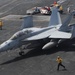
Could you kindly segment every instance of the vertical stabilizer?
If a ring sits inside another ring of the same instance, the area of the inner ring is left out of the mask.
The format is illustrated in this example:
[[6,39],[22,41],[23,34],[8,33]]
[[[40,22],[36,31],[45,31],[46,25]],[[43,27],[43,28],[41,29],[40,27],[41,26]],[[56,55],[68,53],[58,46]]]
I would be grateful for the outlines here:
[[32,27],[33,27],[33,17],[31,16],[27,16],[23,18],[25,19],[24,20],[22,24],[21,29]]
[[74,38],[75,36],[75,24],[73,24],[72,27],[71,32],[72,34],[71,38]]
[[49,26],[54,26],[63,24],[61,22],[61,20],[60,15],[57,8],[55,7],[53,7],[52,10],[51,18],[50,19]]
[[68,17],[66,19],[62,24],[62,25],[59,30],[63,31],[67,31],[69,28],[69,26],[68,26],[73,16],[73,12],[71,13],[70,13]]

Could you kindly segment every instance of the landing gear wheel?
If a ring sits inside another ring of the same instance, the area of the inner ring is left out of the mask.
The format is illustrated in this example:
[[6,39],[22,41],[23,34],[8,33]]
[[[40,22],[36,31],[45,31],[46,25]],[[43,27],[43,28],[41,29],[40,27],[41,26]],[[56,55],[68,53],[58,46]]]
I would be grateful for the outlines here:
[[19,52],[19,55],[23,56],[24,55],[24,51],[20,51],[22,52]]

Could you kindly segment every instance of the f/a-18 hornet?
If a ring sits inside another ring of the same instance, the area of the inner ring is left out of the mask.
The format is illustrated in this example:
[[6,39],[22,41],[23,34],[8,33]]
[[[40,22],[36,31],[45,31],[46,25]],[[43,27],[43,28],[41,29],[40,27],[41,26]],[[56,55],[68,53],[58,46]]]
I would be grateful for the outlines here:
[[50,48],[59,44],[63,41],[67,39],[71,39],[75,37],[75,27],[74,25],[70,26],[67,25],[69,24],[72,17],[74,13],[75,12],[70,13],[66,20],[62,23],[61,20],[60,15],[57,9],[58,8],[53,7],[52,12],[49,23],[50,24],[46,27],[42,28],[33,27],[33,17],[31,16],[24,17],[24,21],[21,27],[21,30],[15,33],[11,38],[4,42],[0,45],[0,52],[1,52],[14,49],[19,48],[20,48],[21,51],[18,53],[21,55],[23,55],[25,49],[32,48],[37,48],[39,46],[43,47],[42,48],[42,49],[46,49]]

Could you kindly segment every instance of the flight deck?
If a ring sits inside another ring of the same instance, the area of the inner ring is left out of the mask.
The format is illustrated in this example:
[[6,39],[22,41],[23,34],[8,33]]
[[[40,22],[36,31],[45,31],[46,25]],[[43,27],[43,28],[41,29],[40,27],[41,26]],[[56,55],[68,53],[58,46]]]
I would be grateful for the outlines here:
[[[23,56],[20,56],[19,53],[19,47],[18,49],[5,52],[0,53],[0,75],[75,75],[75,39],[70,39],[72,40],[67,40],[61,44],[57,47],[54,47],[47,50],[42,50],[38,48],[39,49],[30,50],[26,50],[25,53],[27,53]],[[43,6],[52,4],[54,2],[51,0],[28,0],[30,1],[26,0],[4,0],[6,1],[1,0],[0,3],[0,17],[3,21],[3,30],[0,30],[0,44],[5,41],[9,39],[15,32],[20,30],[21,25],[23,21],[24,20],[20,18],[23,17],[26,15],[26,10],[32,7],[37,6]],[[36,15],[34,15],[34,26],[43,27],[45,27],[47,24],[48,26],[49,16],[43,17],[45,18],[47,17],[46,21],[45,19],[44,19],[40,21],[39,22],[39,18],[36,18]],[[61,15],[62,19],[63,22],[64,20],[68,14],[66,12],[67,6],[71,6],[73,10],[75,3],[74,5],[75,1],[73,0],[68,0],[64,2],[63,5],[65,12],[65,13]],[[57,56],[61,56],[63,60],[63,64],[64,64],[67,70],[63,70],[61,66],[60,69],[60,71],[57,71],[57,64],[56,60]],[[14,19],[10,18],[12,17],[12,15],[20,15]],[[74,24],[75,22],[75,18],[73,18],[71,22],[71,24]],[[11,17],[9,17],[10,15]]]

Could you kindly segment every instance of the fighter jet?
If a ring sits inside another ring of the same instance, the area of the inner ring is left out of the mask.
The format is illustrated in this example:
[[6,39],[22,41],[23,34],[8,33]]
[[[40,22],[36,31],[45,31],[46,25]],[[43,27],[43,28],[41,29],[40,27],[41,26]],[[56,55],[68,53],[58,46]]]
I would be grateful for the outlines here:
[[24,54],[24,50],[30,48],[38,48],[36,47],[41,46],[43,50],[44,49],[47,49],[57,45],[63,41],[67,39],[70,39],[75,37],[75,28],[74,24],[73,26],[68,26],[69,23],[71,19],[74,12],[73,12],[70,14],[69,15],[66,20],[62,23],[61,20],[60,15],[57,8],[53,7],[52,12],[50,19],[49,24],[47,27],[41,28],[33,27],[33,16],[30,16],[24,17],[24,21],[21,27],[21,30],[17,32],[9,39],[0,45],[0,52],[6,51],[8,50],[12,50],[18,48],[20,48],[21,52],[20,50],[19,54],[22,55]]

